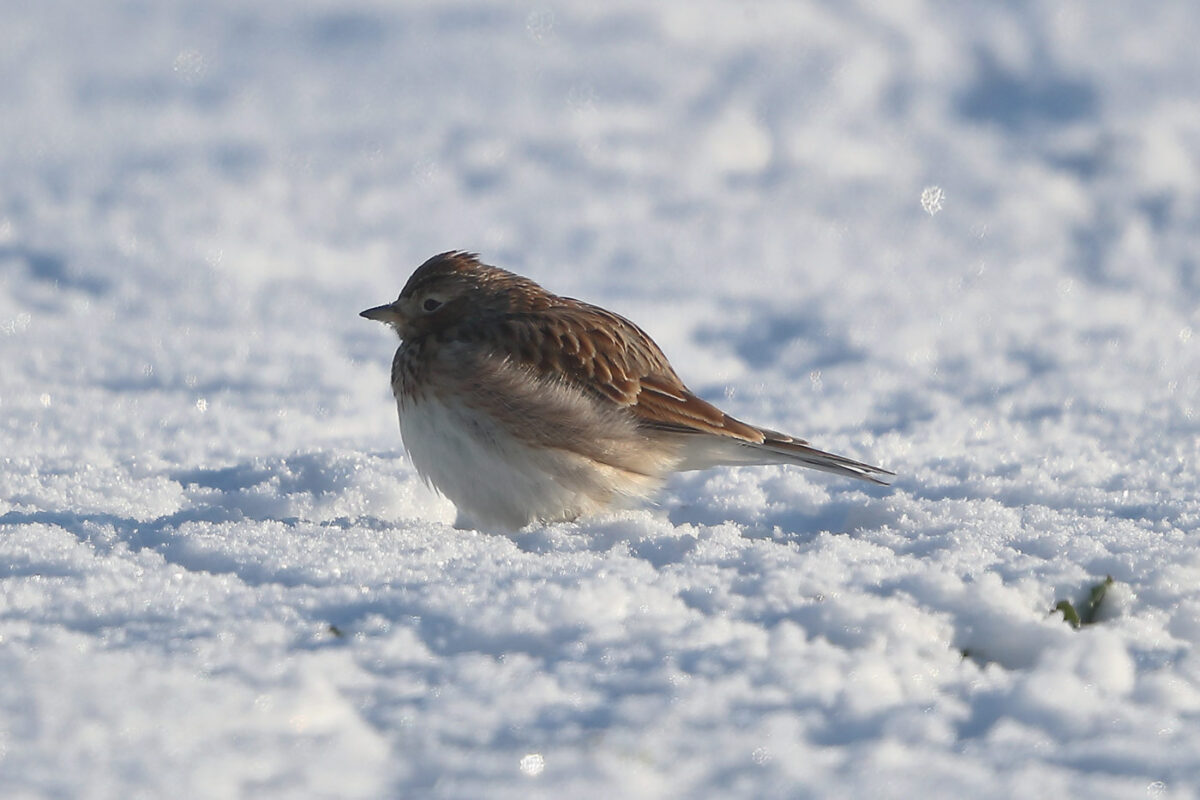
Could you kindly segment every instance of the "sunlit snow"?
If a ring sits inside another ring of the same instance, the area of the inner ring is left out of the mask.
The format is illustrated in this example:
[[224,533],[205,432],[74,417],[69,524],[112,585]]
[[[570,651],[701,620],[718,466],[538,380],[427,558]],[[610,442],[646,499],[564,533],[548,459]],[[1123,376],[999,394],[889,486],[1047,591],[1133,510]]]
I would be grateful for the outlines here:
[[[1200,3],[640,2],[47,2],[5,4],[0,39],[0,794],[5,797],[390,798],[1196,797],[1200,783],[1200,172]],[[423,486],[404,456],[387,378],[395,337],[356,312],[394,297],[416,264],[456,247],[633,318],[655,337],[692,389],[738,416],[898,472],[891,490],[783,467],[680,474],[652,506],[514,533],[455,530],[453,507]],[[1050,610],[1065,599],[1091,623],[1075,629]],[[1092,609],[1090,591],[1114,578]]]

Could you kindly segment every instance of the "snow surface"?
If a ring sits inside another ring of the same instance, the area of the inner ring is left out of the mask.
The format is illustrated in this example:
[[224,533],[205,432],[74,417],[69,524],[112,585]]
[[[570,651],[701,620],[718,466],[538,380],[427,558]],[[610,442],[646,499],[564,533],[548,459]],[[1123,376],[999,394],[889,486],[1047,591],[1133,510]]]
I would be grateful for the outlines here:
[[[31,797],[878,797],[1200,797],[1200,146],[1200,4],[1192,2],[695,2],[76,2],[7,0],[0,17],[0,796]],[[510,534],[453,530],[453,508],[421,485],[403,454],[386,378],[395,337],[356,313],[393,297],[418,262],[456,247],[632,317],[653,334],[694,389],[737,415],[899,472],[891,491],[782,467],[721,470],[676,477],[656,507]],[[1075,631],[1049,610],[1061,599],[1080,603],[1107,574],[1115,578],[1095,624]]]

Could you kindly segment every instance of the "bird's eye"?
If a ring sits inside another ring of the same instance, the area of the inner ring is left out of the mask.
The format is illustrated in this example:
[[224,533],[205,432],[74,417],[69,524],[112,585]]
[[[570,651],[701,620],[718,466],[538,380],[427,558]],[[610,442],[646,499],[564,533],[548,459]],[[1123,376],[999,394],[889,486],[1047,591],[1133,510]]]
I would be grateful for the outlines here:
[[422,308],[427,312],[432,312],[441,306],[442,302],[433,298],[427,298],[423,303]]

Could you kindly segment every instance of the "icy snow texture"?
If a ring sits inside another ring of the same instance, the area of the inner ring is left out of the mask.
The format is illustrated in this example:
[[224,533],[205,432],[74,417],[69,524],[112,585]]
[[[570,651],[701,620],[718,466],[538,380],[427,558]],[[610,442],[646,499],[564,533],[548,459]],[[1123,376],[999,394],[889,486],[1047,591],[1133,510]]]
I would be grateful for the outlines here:
[[[0,31],[0,792],[6,797],[1195,797],[1200,776],[1200,109],[1200,4],[1189,2],[664,2],[552,3],[9,2]],[[655,336],[693,388],[740,416],[899,472],[890,492],[805,471],[762,467],[679,476],[655,507],[509,535],[451,529],[452,508],[421,486],[403,455],[386,380],[393,337],[355,314],[394,296],[415,264],[455,246],[631,316]],[[1048,610],[1110,574],[1116,582],[1096,625],[1075,632]],[[927,186],[944,192],[936,216],[921,207]]]

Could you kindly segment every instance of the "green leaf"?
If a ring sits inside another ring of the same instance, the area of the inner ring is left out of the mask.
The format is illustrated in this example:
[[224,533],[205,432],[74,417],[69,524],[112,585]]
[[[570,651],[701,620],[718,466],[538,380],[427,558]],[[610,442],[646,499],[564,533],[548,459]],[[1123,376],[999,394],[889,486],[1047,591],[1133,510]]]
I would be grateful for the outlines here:
[[1060,600],[1051,612],[1058,611],[1062,613],[1065,621],[1077,630],[1082,623],[1079,615],[1072,603],[1066,600]]
[[1114,583],[1114,579],[1110,576],[1089,588],[1086,602],[1082,605],[1082,614],[1069,600],[1060,600],[1049,613],[1062,612],[1065,621],[1075,629],[1094,624],[1097,620],[1100,609],[1109,589]]
[[1106,596],[1108,589],[1114,584],[1114,579],[1110,576],[1106,576],[1105,580],[1091,588],[1089,592],[1089,598],[1082,615],[1082,624],[1089,625],[1095,623],[1102,602]]

